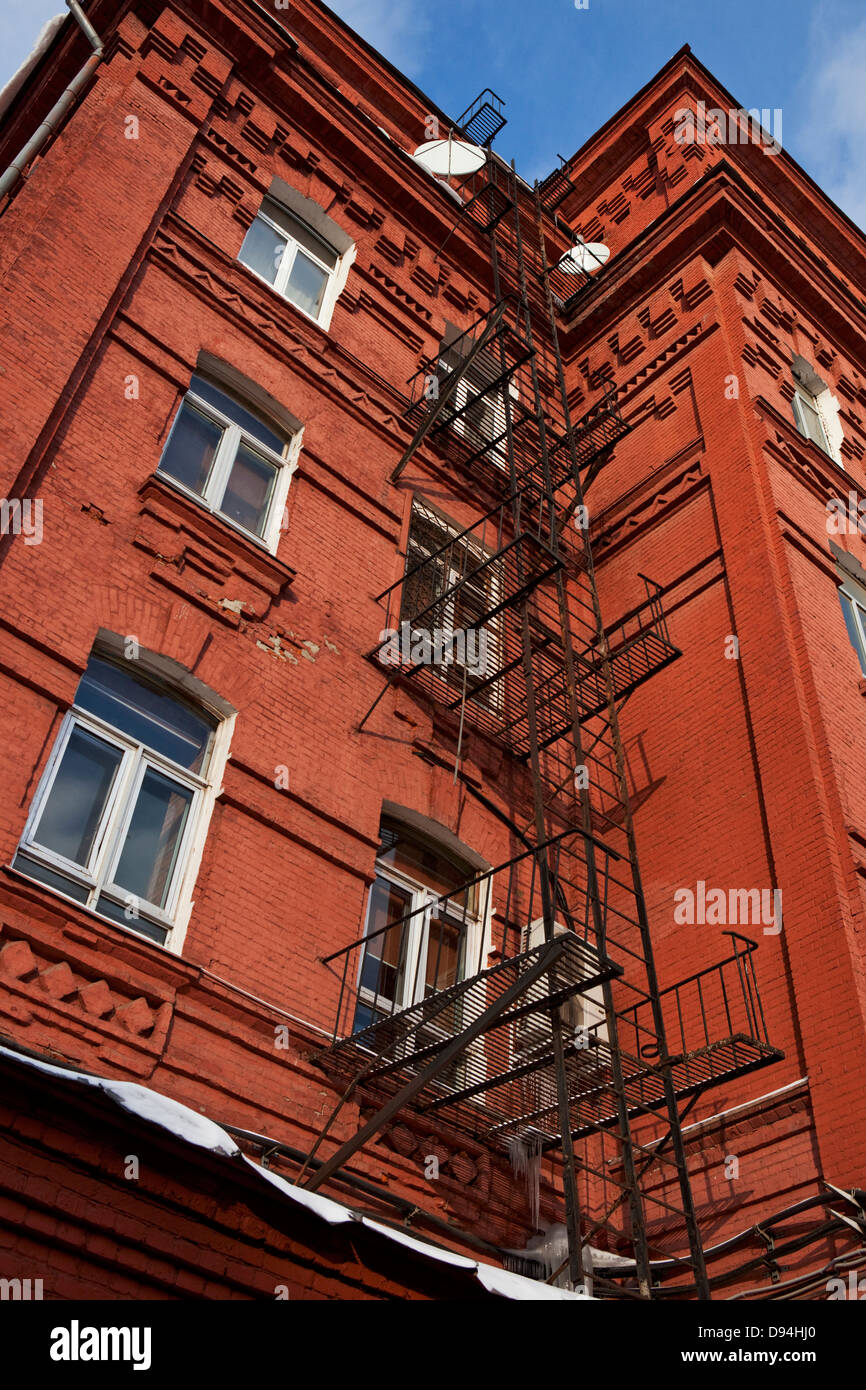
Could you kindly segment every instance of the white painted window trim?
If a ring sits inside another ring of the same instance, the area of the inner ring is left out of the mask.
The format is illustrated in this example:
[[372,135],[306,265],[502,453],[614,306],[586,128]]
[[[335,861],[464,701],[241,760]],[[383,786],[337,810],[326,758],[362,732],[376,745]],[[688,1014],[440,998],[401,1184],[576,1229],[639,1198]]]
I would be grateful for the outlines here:
[[[796,423],[799,431],[804,437],[832,457],[826,424],[819,403],[818,397],[809,391],[803,386],[798,385],[796,389],[792,404]],[[816,439],[809,433],[807,416],[803,412],[803,405],[814,412],[820,429],[821,439]]]
[[[494,430],[491,439],[497,439],[506,432],[507,424],[505,393],[501,390],[489,393],[485,398],[492,406],[494,418]],[[472,395],[479,395],[479,384],[470,371],[459,380],[454,389],[453,402],[455,411],[463,410]],[[504,472],[508,470],[507,437],[495,447],[488,448],[483,455]],[[467,444],[474,449],[475,443],[467,429],[468,420],[465,412],[450,421],[451,427],[466,440]],[[508,394],[512,401],[520,399],[517,384],[512,380],[508,381]],[[453,369],[444,358],[440,358],[440,369],[449,374]],[[477,431],[483,439],[483,432]]]
[[[411,894],[410,920],[401,929],[408,934],[405,977],[401,1000],[387,1000],[377,995],[361,985],[364,951],[359,962],[357,986],[359,1001],[374,1009],[387,1005],[383,1012],[400,1012],[423,1000],[427,959],[430,943],[430,928],[433,914],[443,900],[447,899],[446,916],[463,925],[465,916],[450,905],[453,894],[437,895],[421,882],[390,866],[385,866],[377,859],[376,876]],[[479,958],[483,943],[481,935],[483,925],[479,913],[469,914],[465,915],[466,937],[464,966]],[[365,942],[369,928],[373,896],[372,887],[368,892],[365,922]],[[435,841],[429,841],[430,847],[436,849]]]
[[[280,455],[228,417],[190,388],[179,405],[157,469],[158,476],[244,537],[273,554],[277,552],[291,479],[298,467],[303,431],[294,432],[287,440],[284,453]],[[236,456],[242,443],[261,455],[277,469],[262,537],[258,536],[223,513],[218,504],[222,502]],[[166,455],[186,403],[224,430],[216,451],[204,493],[198,493],[162,469],[162,460]],[[214,382],[216,389],[223,390],[219,383]]]
[[[855,651],[859,659],[862,674],[866,677],[866,591],[848,577],[839,587],[840,602],[847,600],[851,610],[857,643]],[[850,634],[850,629],[846,622],[846,631]]]
[[[354,244],[342,254],[291,208],[287,203],[286,210],[292,218],[306,226],[314,238],[330,248],[337,259],[332,268],[307,247],[302,247],[286,229],[281,227],[260,208],[253,220],[262,222],[276,234],[278,240],[285,243],[285,249],[281,257],[274,281],[270,281],[238,256],[239,261],[252,274],[304,317],[325,331],[329,330],[334,309],[340,294],[345,286],[356,252]],[[302,252],[326,273],[326,282],[318,315],[312,315],[294,300],[286,291],[298,250]],[[280,201],[269,195],[275,203]]]
[[[504,615],[501,611],[483,627],[492,641],[494,652],[491,662],[494,666],[502,648]],[[443,536],[453,540],[461,537],[461,531],[425,503],[417,512],[423,521],[434,517],[441,528]],[[484,585],[491,609],[501,600],[502,580],[494,565],[490,563],[485,572],[488,582]],[[503,683],[499,681],[487,687],[490,712],[501,713],[503,705]],[[454,592],[444,606],[444,630],[452,639],[458,629],[453,628],[457,596]],[[460,542],[480,561],[496,559],[476,541],[464,536]],[[406,548],[429,559],[436,553],[412,538],[411,518]],[[465,664],[452,658],[433,668],[434,672],[441,669],[441,678],[446,684],[448,667],[463,669]],[[446,591],[460,581],[461,571],[453,566],[449,569]]]
[[[36,879],[30,880],[115,926],[125,925],[99,911],[96,905],[102,895],[124,908],[133,895],[111,881],[119,861],[141,782],[149,766],[193,792],[187,821],[176,851],[166,908],[140,901],[136,906],[139,916],[167,929],[164,943],[144,938],[177,954],[181,952],[194,903],[191,896],[198,872],[215,799],[220,792],[236,714],[220,717],[212,733],[205,773],[196,774],[120,732],[91,712],[74,706],[65,716],[32,803],[16,853],[27,856],[89,891],[84,902]],[[49,799],[67,745],[76,726],[115,746],[123,753],[96,832],[88,863],[85,868],[38,844],[38,826]],[[133,919],[129,920],[128,929],[138,936]]]

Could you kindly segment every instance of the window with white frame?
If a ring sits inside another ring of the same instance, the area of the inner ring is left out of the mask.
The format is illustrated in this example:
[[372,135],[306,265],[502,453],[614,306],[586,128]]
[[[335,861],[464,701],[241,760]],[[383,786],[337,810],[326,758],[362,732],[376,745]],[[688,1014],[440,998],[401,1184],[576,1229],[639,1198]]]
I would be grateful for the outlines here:
[[846,574],[844,580],[839,589],[839,596],[848,635],[859,661],[862,673],[866,677],[866,589]]
[[424,631],[430,635],[432,646],[442,657],[431,669],[447,684],[472,694],[475,701],[494,711],[500,707],[502,694],[499,683],[487,683],[497,670],[503,639],[501,612],[486,618],[501,600],[504,576],[502,562],[490,556],[471,535],[465,534],[421,498],[414,499],[407,542],[406,571],[402,594],[401,620],[413,623],[413,633]]
[[831,452],[825,426],[818,406],[817,397],[802,386],[798,386],[792,402],[795,422],[800,433],[828,454]]
[[[491,363],[482,358],[481,362],[474,364],[456,384],[445,409],[445,418],[450,419],[451,427],[462,437],[475,453],[482,453],[498,467],[504,470],[508,467],[507,444],[507,421],[505,387],[491,385],[500,374]],[[440,360],[440,367],[443,377],[449,375],[451,370],[459,365],[459,360],[452,355],[444,355]],[[518,391],[515,381],[509,381],[507,390],[513,404],[518,398]]]
[[794,354],[791,366],[795,394],[792,399],[792,409],[797,428],[804,437],[821,449],[839,465],[844,467],[841,450],[844,440],[844,432],[840,416],[839,403],[826,381],[822,379],[810,362],[800,354]]
[[[484,925],[479,907],[478,870],[414,828],[384,816],[381,826],[375,879],[368,896],[364,951],[361,958],[353,1032],[358,1032],[387,1017],[411,1007],[480,971]],[[423,1026],[425,1046],[459,1030],[459,999]]]
[[94,653],[81,679],[73,706],[64,720],[34,800],[12,867],[94,911],[163,945],[188,912],[192,876],[212,803],[216,764],[224,762],[225,749],[214,752],[222,722],[218,712],[186,701],[123,659]]
[[297,465],[298,438],[281,433],[256,412],[203,376],[195,375],[174,421],[157,471],[234,527],[276,551],[291,476]]
[[248,229],[239,254],[240,261],[270,285],[280,294],[316,321],[324,320],[335,296],[340,255],[337,249],[309,225],[273,198],[266,197],[257,215]]

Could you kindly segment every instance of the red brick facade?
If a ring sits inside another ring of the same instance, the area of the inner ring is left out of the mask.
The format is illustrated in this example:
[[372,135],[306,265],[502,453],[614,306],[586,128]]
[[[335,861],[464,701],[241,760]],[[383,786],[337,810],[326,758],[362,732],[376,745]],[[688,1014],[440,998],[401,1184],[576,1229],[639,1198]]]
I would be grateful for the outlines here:
[[[471,792],[518,812],[524,784],[497,746],[471,733],[455,787],[453,741],[429,705],[406,690],[389,691],[365,733],[356,728],[383,683],[365,657],[383,625],[375,597],[401,575],[413,492],[465,525],[491,503],[428,445],[397,485],[388,480],[412,434],[402,417],[404,383],[452,322],[464,330],[492,301],[484,243],[465,225],[449,238],[457,207],[406,154],[423,140],[427,103],[413,88],[312,0],[291,7],[291,40],[256,7],[229,1],[93,3],[88,11],[107,48],[96,80],[2,210],[4,497],[43,500],[43,541],[3,540],[0,667],[6,720],[0,817],[0,1040],[99,1075],[141,1082],[212,1118],[307,1152],[338,1098],[314,1058],[335,1017],[336,985],[320,959],[361,934],[384,801],[437,821],[491,866],[515,853],[508,827]],[[568,166],[576,190],[558,211],[573,230],[611,245],[611,263],[561,334],[574,414],[588,410],[603,380],[615,381],[630,429],[588,496],[603,611],[611,622],[640,600],[640,572],[660,582],[679,660],[634,694],[623,715],[641,864],[663,986],[723,955],[722,926],[678,924],[675,891],[706,885],[782,890],[782,934],[752,928],[769,1035],[786,1060],[707,1094],[685,1122],[695,1197],[707,1246],[833,1184],[856,1188],[866,1176],[864,881],[866,850],[861,674],[843,622],[825,504],[864,484],[866,264],[862,237],[783,152],[679,142],[677,112],[699,100],[728,109],[729,97],[686,51],[590,140]],[[223,781],[208,827],[182,949],[163,948],[68,901],[9,867],[63,718],[100,632],[171,660],[237,711]],[[122,1183],[124,1141],[66,1115],[46,1132],[13,1081],[7,1110],[0,1248],[15,1251],[63,1297],[266,1296],[286,1282],[295,1297],[446,1296],[432,1275],[372,1269],[311,1231],[275,1236],[270,1210],[243,1217],[244,1240],[228,1239],[233,1213],[215,1212],[213,1174],[181,1175],[154,1162],[143,1186]],[[154,475],[175,414],[203,355],[252,383],[305,427],[276,555],[269,554]],[[522,1247],[531,1233],[525,1192],[504,1158],[457,1131],[402,1119],[352,1161],[351,1171],[449,1223],[455,1249]],[[280,298],[237,259],[244,236],[275,176],[322,208],[357,248],[327,331]],[[71,21],[2,126],[4,168],[87,55]],[[806,360],[839,404],[839,461],[799,434],[792,413],[794,355]],[[818,1266],[837,1248],[827,1241],[783,1262],[783,1279]],[[836,544],[866,566],[860,535],[834,535]],[[557,1186],[544,1186],[542,1216],[561,1220]],[[340,1113],[335,1139],[358,1128],[358,1106]],[[268,1247],[267,1260],[250,1262],[244,1241]],[[65,1183],[61,1156],[73,1142],[77,1158]],[[98,1217],[102,1191],[123,1220]],[[424,1177],[428,1154],[440,1158],[439,1180]],[[84,1269],[71,1263],[86,1231]],[[760,1266],[740,1282],[767,1283]]]

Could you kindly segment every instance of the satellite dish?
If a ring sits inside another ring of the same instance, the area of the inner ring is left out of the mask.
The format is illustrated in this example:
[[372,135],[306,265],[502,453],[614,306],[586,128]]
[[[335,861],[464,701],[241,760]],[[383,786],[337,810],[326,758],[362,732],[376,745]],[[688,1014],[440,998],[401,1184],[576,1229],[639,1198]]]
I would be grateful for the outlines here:
[[415,150],[414,158],[433,175],[439,177],[462,177],[478,171],[486,162],[486,150],[465,141],[457,140],[450,135],[448,139],[427,141]]
[[575,275],[581,272],[590,272],[598,270],[606,263],[610,256],[610,248],[602,243],[587,243],[579,238],[577,242],[560,260],[557,268],[567,274]]

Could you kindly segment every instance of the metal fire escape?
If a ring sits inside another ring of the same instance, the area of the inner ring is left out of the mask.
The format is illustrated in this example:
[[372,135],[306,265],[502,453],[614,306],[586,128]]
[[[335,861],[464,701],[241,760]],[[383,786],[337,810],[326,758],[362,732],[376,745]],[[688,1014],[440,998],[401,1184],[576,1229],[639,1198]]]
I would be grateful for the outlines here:
[[[732,931],[727,957],[669,988],[659,988],[635,842],[618,714],[634,689],[680,656],[669,636],[659,586],[644,578],[645,600],[609,627],[602,620],[586,521],[585,492],[628,429],[611,385],[577,421],[572,418],[559,343],[558,316],[573,312],[592,280],[566,254],[576,239],[553,214],[571,188],[562,170],[531,191],[488,147],[502,121],[494,95],[486,92],[457,126],[460,138],[488,145],[486,167],[463,182],[460,221],[488,239],[492,270],[493,310],[419,368],[407,414],[416,432],[393,476],[399,476],[420,447],[432,448],[500,492],[501,501],[470,529],[444,531],[435,511],[416,501],[416,542],[402,580],[381,596],[384,628],[408,634],[386,672],[451,712],[460,739],[469,725],[504,747],[525,771],[525,793],[513,808],[518,854],[438,900],[422,955],[409,951],[411,913],[366,934],[325,961],[341,982],[333,1045],[319,1060],[357,1095],[376,1113],[306,1181],[318,1187],[405,1106],[513,1152],[560,1156],[569,1257],[558,1273],[574,1286],[585,1283],[598,1248],[628,1255],[626,1284],[595,1275],[595,1292],[651,1298],[662,1293],[654,1259],[702,1299],[710,1296],[682,1134],[682,1116],[708,1087],[776,1061],[782,1055],[769,1044],[755,977],[754,943]],[[467,660],[433,664],[411,646],[416,634],[433,630],[486,637],[485,661],[471,671]]]

